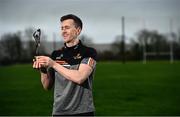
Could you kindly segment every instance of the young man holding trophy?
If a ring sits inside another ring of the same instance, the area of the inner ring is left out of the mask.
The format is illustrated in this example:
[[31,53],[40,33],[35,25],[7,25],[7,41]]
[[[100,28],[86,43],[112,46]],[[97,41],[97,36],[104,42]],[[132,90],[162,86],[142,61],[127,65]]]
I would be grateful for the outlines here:
[[82,30],[83,24],[80,18],[72,14],[67,14],[69,15],[62,16],[60,20],[61,24],[61,34],[63,38],[64,44],[62,48],[58,50],[54,50],[51,55],[51,57],[45,56],[36,56],[33,64],[33,68],[38,69],[41,75],[41,82],[45,90],[46,89],[51,89],[54,85],[54,100],[52,116],[65,115],[93,116],[95,111],[92,90],[92,84],[96,66],[97,56],[95,49],[86,46],[82,44],[82,43],[78,38]]

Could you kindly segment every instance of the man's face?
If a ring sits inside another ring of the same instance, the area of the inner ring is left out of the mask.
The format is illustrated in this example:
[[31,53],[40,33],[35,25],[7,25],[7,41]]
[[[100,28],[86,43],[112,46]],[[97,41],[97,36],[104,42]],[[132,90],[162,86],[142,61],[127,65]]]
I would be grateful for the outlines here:
[[65,21],[61,22],[61,34],[63,38],[65,43],[71,42],[74,38],[75,40],[79,34],[80,34],[81,30],[80,28],[76,28],[74,22],[74,20],[70,19],[66,19],[68,20],[63,20]]

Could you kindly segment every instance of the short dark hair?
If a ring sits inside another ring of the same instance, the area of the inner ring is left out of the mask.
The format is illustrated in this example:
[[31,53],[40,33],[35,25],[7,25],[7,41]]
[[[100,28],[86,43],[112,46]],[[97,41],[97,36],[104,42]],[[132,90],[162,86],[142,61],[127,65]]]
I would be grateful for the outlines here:
[[65,15],[60,18],[60,21],[63,22],[65,20],[70,19],[74,20],[76,28],[79,27],[82,29],[83,25],[83,24],[80,18],[75,15],[71,14],[67,14],[69,15]]

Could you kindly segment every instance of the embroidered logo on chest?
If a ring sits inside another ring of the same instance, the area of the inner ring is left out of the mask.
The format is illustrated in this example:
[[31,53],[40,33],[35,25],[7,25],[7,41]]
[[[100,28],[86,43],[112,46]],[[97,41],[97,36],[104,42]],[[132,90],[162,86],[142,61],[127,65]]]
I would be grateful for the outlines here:
[[74,59],[81,59],[82,57],[79,52],[76,56],[73,56]]
[[63,54],[59,55],[61,56],[56,57],[56,59],[60,59],[63,58]]

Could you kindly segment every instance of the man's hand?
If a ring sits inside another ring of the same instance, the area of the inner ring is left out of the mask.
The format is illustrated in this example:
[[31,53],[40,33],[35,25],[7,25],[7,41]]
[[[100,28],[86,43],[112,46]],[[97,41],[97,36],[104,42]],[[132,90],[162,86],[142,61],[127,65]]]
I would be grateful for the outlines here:
[[44,88],[45,89],[47,90],[52,88],[52,87],[54,83],[54,78],[53,80],[54,76],[51,74],[52,73],[47,71],[47,67],[51,67],[52,64],[53,66],[54,61],[50,58],[46,56],[36,56],[34,60],[33,58],[33,68],[39,70],[41,75],[41,81]]
[[50,58],[46,56],[36,56],[35,59],[36,59],[35,61],[34,59],[33,68],[38,69],[42,68],[43,67],[47,68],[48,67],[52,67],[55,62],[56,61],[54,61]]

